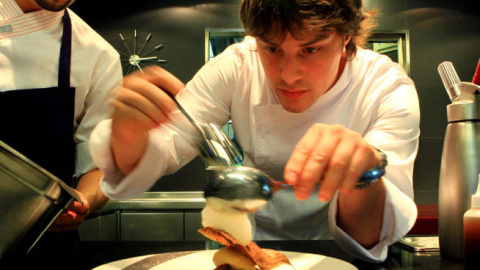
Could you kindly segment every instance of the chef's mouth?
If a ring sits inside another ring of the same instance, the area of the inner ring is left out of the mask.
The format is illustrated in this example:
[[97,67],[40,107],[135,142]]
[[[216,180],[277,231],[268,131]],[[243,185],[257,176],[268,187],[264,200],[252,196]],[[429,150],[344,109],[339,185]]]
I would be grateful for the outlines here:
[[289,99],[298,99],[303,97],[308,91],[309,90],[294,90],[282,89],[278,89],[279,92],[283,95]]

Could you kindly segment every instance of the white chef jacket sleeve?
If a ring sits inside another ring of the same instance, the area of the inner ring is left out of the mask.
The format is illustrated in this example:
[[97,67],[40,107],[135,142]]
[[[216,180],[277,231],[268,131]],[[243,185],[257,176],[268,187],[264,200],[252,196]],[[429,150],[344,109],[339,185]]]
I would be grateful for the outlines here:
[[112,48],[110,52],[104,52],[98,62],[98,66],[92,72],[91,80],[88,92],[82,105],[76,101],[76,106],[82,106],[84,111],[78,119],[75,119],[77,125],[75,134],[76,150],[76,175],[79,177],[96,167],[90,155],[88,144],[88,140],[92,131],[97,123],[111,116],[111,101],[122,82],[123,77],[121,68],[120,59],[118,53]]
[[417,213],[417,209],[412,199],[407,196],[388,180],[385,180],[387,191],[385,205],[383,225],[379,243],[372,248],[367,250],[354,240],[340,228],[336,224],[337,202],[337,196],[334,197],[330,206],[329,216],[330,228],[332,235],[335,240],[343,249],[356,258],[375,263],[384,261],[387,257],[388,253],[388,247],[403,237],[414,224]]
[[332,201],[329,211],[329,224],[332,235],[338,244],[354,257],[367,261],[380,262],[386,259],[389,245],[393,244],[406,234],[414,225],[417,215],[417,209],[413,199],[413,166],[418,148],[419,126],[419,111],[418,98],[413,83],[402,83],[386,94],[377,103],[378,109],[377,118],[373,120],[371,127],[364,137],[367,141],[387,154],[389,163],[386,168],[386,173],[383,178],[386,185],[386,195],[382,228],[379,243],[369,250],[364,248],[337,226],[336,221],[337,205],[337,195]]
[[185,165],[193,159],[198,153],[193,146],[195,138],[193,128],[188,122],[180,111],[175,111],[169,114],[170,123],[166,123],[156,128],[149,131],[149,139],[147,147],[142,157],[136,167],[127,175],[122,174],[116,165],[110,145],[111,124],[111,120],[105,120],[99,123],[95,128],[90,139],[90,149],[93,160],[98,167],[105,173],[101,183],[102,190],[108,197],[116,199],[122,199],[134,196],[148,190],[161,176],[173,173],[181,167]]

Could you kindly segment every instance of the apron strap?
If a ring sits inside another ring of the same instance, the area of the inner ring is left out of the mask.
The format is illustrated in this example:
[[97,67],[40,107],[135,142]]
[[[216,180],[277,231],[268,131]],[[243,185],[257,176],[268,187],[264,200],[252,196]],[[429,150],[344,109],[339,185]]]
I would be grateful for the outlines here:
[[70,87],[71,47],[72,26],[68,12],[66,9],[63,18],[63,32],[59,55],[58,86],[46,88],[22,89],[16,89],[8,91],[0,92],[0,139],[7,144],[55,175],[68,184],[72,184],[75,171],[74,115],[75,99],[75,88]]
[[67,9],[65,9],[63,19],[63,25],[64,23],[63,31],[61,47],[60,52],[59,68],[58,85],[60,87],[70,87],[70,68],[71,64],[72,36],[72,29],[71,20]]

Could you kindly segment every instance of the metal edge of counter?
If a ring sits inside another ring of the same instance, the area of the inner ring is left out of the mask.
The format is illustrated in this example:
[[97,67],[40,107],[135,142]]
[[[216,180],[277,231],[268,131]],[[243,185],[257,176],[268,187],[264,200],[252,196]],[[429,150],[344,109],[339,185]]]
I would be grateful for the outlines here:
[[202,209],[205,205],[205,199],[202,191],[192,191],[190,192],[144,192],[138,196],[127,199],[116,200],[110,199],[104,207],[96,213],[100,214],[117,210],[151,209]]

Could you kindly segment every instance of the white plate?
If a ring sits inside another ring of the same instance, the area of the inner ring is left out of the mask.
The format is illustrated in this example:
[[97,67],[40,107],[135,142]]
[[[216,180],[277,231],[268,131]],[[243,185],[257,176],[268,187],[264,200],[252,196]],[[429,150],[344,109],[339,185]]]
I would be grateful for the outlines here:
[[[280,251],[287,256],[296,270],[333,270],[340,269],[344,270],[357,269],[356,267],[347,262],[334,258],[316,254]],[[155,266],[148,270],[212,270],[216,268],[212,261],[213,255],[218,250],[205,250],[178,257]],[[136,262],[153,255],[146,255],[117,261],[100,266],[93,270],[117,270],[122,269]]]

